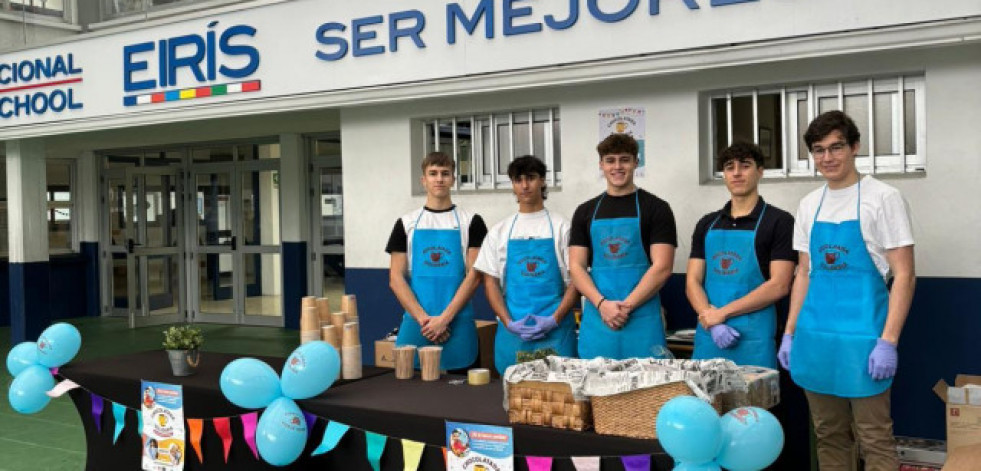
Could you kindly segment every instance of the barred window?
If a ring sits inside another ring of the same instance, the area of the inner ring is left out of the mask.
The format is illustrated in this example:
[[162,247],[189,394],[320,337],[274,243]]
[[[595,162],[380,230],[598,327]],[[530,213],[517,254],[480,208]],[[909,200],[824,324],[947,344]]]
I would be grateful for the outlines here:
[[514,158],[529,154],[540,158],[547,166],[546,182],[552,188],[559,186],[561,179],[560,122],[558,108],[537,109],[434,118],[423,121],[424,149],[423,155],[433,151],[442,151],[453,157],[457,165],[456,189],[478,191],[511,188],[506,168]]
[[711,154],[705,165],[716,179],[721,178],[721,171],[716,160],[717,154],[737,139],[752,142],[760,146],[765,156],[765,177],[811,176],[816,174],[813,159],[802,138],[810,121],[823,112],[841,109],[854,120],[861,134],[861,147],[856,159],[858,171],[868,174],[925,172],[925,113],[924,76],[915,76],[901,76],[721,91],[711,93],[709,98]]

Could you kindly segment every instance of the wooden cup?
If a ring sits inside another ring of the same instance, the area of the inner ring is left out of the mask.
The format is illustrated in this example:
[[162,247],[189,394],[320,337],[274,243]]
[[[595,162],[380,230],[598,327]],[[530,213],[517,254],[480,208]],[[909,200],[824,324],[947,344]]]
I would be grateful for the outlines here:
[[361,345],[354,345],[356,346],[342,347],[342,379],[350,380],[351,379],[358,379],[362,377],[362,352]]
[[442,346],[427,346],[418,349],[420,359],[421,371],[421,377],[423,381],[437,381],[440,377],[440,362]]
[[356,296],[352,294],[347,294],[342,297],[340,305],[340,310],[346,312],[349,318],[357,319],[358,315]]
[[333,312],[330,317],[331,324],[339,331],[343,330],[343,327],[346,322],[346,316],[344,312]]
[[415,369],[414,366],[416,351],[416,346],[412,345],[406,345],[404,346],[395,347],[394,351],[395,369],[395,375],[397,379],[409,379],[413,378]]
[[311,307],[316,307],[316,297],[312,296],[305,296],[301,298],[301,306],[302,308]]

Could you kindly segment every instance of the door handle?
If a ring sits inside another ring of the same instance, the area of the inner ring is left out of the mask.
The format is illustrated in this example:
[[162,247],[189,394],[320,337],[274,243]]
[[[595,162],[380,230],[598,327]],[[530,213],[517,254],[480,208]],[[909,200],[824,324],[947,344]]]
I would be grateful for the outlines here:
[[236,236],[232,236],[231,241],[231,249],[234,250],[232,251],[237,250],[237,238]]
[[127,252],[128,254],[132,254],[134,253],[134,249],[137,244],[135,243],[134,239],[130,238],[128,239],[127,240]]

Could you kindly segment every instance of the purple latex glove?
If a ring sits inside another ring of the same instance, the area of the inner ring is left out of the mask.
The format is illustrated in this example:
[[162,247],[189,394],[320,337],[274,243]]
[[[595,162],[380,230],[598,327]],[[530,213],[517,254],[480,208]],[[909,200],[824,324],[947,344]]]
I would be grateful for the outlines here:
[[557,327],[557,323],[552,315],[539,316],[531,315],[529,321],[534,323],[535,327],[534,331],[528,332],[520,335],[523,341],[527,341],[538,340],[545,337],[548,333]]
[[880,338],[876,340],[876,345],[869,356],[868,365],[868,370],[873,379],[880,380],[891,378],[895,375],[897,369],[898,357],[897,346],[888,341]]
[[778,359],[781,366],[786,370],[790,371],[790,356],[793,337],[791,334],[784,334],[779,348],[778,355]]
[[[529,315],[519,320],[512,319],[505,327],[510,332],[517,336],[522,336],[526,334],[535,332],[537,328],[531,315]],[[527,322],[531,320],[531,323]]]
[[723,349],[727,349],[736,344],[741,334],[735,329],[725,324],[717,324],[709,328],[712,339],[718,348]]

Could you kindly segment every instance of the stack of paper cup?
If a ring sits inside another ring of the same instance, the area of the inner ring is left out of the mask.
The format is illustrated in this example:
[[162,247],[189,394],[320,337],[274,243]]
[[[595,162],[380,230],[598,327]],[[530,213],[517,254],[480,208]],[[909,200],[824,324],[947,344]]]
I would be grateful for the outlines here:
[[316,297],[312,296],[305,296],[301,298],[301,308],[310,307],[316,307]]
[[358,379],[362,377],[362,357],[361,346],[359,336],[359,327],[357,322],[348,322],[343,325],[341,341],[342,375],[342,379]]
[[321,330],[323,340],[331,345],[339,352],[341,351],[341,347],[340,336],[337,329],[331,324],[322,325]]
[[347,322],[346,317],[346,313],[342,312],[333,312],[330,317],[331,324],[336,328],[338,332],[342,331],[345,323]]
[[349,294],[343,296],[341,300],[340,310],[347,313],[348,321],[357,320],[358,316],[357,304],[355,295]]
[[316,304],[318,309],[318,313],[321,327],[331,324],[330,315],[329,303],[328,298],[325,297],[321,298],[316,298]]
[[300,328],[301,326],[300,337],[301,344],[321,339],[321,335],[319,317],[316,306],[301,307]]

